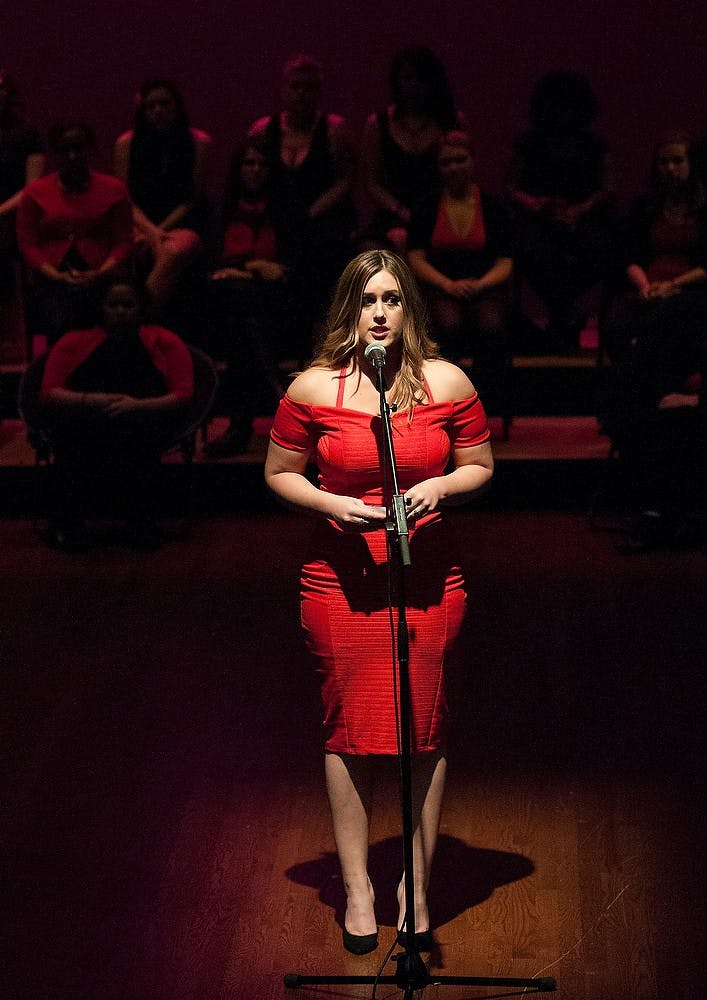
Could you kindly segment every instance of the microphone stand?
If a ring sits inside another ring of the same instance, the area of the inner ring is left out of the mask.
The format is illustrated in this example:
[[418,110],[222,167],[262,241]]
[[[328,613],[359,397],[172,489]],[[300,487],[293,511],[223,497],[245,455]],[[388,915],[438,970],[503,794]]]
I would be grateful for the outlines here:
[[430,985],[457,985],[477,987],[500,987],[523,988],[525,992],[553,992],[556,987],[556,979],[548,977],[535,979],[455,976],[430,976],[415,941],[415,908],[412,797],[411,709],[409,671],[409,636],[406,612],[405,589],[405,570],[411,566],[408,526],[404,498],[399,489],[390,416],[391,408],[385,397],[385,349],[373,350],[369,347],[366,353],[376,372],[383,434],[383,471],[384,497],[390,492],[390,505],[386,522],[389,584],[397,599],[397,623],[396,648],[400,729],[399,756],[405,885],[404,951],[392,957],[398,968],[395,976],[306,976],[291,972],[284,976],[284,987],[295,989],[302,985],[341,984],[393,984],[403,991],[403,1000],[412,1000],[414,992]]

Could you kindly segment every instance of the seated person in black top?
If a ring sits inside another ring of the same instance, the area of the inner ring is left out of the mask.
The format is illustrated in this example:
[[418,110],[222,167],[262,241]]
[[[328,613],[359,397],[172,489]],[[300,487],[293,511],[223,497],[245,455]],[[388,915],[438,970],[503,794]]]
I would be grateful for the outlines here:
[[596,99],[589,81],[579,74],[566,71],[554,71],[541,78],[535,86],[531,101],[532,128],[517,140],[508,193],[514,211],[515,257],[520,272],[546,306],[551,346],[562,349],[577,347],[583,319],[579,314],[577,300],[610,271],[613,232],[607,146],[591,129],[597,114]]
[[15,214],[23,188],[42,175],[45,162],[44,149],[38,131],[25,122],[23,98],[15,79],[4,70],[0,70],[0,363],[23,363],[28,355],[21,305],[19,259],[15,228]]
[[364,130],[362,164],[366,191],[375,209],[375,214],[367,230],[359,240],[370,245],[388,246],[404,253],[407,245],[407,230],[413,207],[427,195],[435,183],[437,175],[437,145],[442,135],[449,130],[465,127],[464,117],[456,110],[450,85],[443,63],[429,48],[422,46],[408,46],[397,52],[390,67],[389,82],[392,100],[388,107],[369,117]]
[[209,134],[190,125],[183,97],[174,82],[155,77],[140,88],[133,129],[124,133],[117,139],[114,149],[114,172],[128,187],[132,201],[136,245],[141,263],[147,263],[146,287],[156,311],[164,312],[173,300],[186,269],[198,253],[208,217],[206,185],[210,165],[212,140]]
[[437,159],[440,187],[412,214],[408,234],[408,259],[412,271],[426,289],[434,334],[445,356],[453,362],[473,356],[474,380],[490,409],[501,405],[507,352],[508,282],[513,272],[508,226],[503,204],[480,192],[474,180],[474,150],[469,133],[456,130],[445,134],[439,142]]
[[89,490],[96,480],[106,480],[122,499],[122,504],[130,513],[130,526],[134,542],[149,547],[159,542],[155,526],[155,484],[162,451],[172,440],[185,408],[193,396],[193,368],[188,348],[175,334],[160,327],[142,324],[142,303],[138,287],[121,278],[109,284],[103,302],[103,322],[94,328],[69,332],[58,341],[48,356],[39,399],[46,404],[46,417],[55,458],[49,540],[60,547],[77,548],[85,546],[84,521]]
[[[329,298],[337,278],[352,252],[351,238],[356,226],[356,213],[353,192],[356,170],[357,150],[344,118],[322,108],[323,71],[321,65],[309,55],[299,54],[288,60],[283,68],[281,112],[259,118],[249,129],[248,138],[257,144],[266,157],[271,171],[270,182],[273,192],[290,210],[290,220],[300,228],[294,235],[301,245],[303,294],[299,310],[308,310],[310,326],[323,322]],[[303,356],[311,352],[311,336]]]

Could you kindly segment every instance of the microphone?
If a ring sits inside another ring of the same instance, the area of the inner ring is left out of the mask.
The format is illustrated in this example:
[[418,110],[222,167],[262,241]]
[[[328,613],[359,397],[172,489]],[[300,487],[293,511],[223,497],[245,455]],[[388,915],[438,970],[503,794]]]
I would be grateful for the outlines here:
[[386,351],[385,347],[377,343],[370,343],[365,349],[364,356],[372,365],[377,370],[384,367],[386,363]]

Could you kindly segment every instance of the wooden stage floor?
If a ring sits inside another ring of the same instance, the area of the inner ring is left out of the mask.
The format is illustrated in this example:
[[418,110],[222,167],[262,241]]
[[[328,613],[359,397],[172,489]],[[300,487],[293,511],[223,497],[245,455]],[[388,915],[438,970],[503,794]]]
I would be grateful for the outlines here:
[[[391,774],[379,776],[370,869],[378,897],[381,946],[375,954],[356,959],[341,948],[342,895],[322,781],[318,695],[298,630],[297,569],[304,550],[306,523],[284,513],[197,521],[193,534],[147,556],[109,545],[74,557],[43,548],[29,521],[0,521],[0,651],[7,769],[2,816],[4,996],[12,1000],[268,1000],[285,997],[370,997],[370,987],[283,989],[283,974],[373,974],[393,939],[394,891],[401,865],[398,812]],[[619,557],[611,533],[593,531],[579,513],[479,510],[454,515],[474,599],[465,641],[469,664],[456,698],[459,720],[430,902],[437,944],[429,968],[441,974],[557,977],[557,997],[579,1000],[701,1000],[705,995],[703,760],[705,631],[704,590],[707,551]],[[498,996],[502,991],[428,987],[425,997]],[[396,987],[383,987],[378,999],[402,995]]]

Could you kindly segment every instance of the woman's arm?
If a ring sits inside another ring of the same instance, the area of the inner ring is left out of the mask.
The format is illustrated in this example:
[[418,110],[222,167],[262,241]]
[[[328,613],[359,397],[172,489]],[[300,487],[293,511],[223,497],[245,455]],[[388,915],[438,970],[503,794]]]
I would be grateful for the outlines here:
[[411,217],[408,207],[399,202],[391,192],[384,186],[380,144],[380,134],[377,115],[370,116],[366,123],[364,130],[362,147],[363,153],[363,180],[365,191],[375,207],[398,217],[403,223],[407,223]]
[[[42,176],[45,167],[46,157],[41,153],[35,153],[28,156],[25,163],[25,187]],[[23,188],[22,188],[0,205],[0,216],[10,213],[17,209],[22,194]]]
[[330,210],[346,198],[351,192],[355,178],[356,164],[356,149],[343,120],[335,116],[330,116],[328,122],[330,141],[334,163],[335,177],[334,183],[317,198],[309,207],[309,217],[315,218]]
[[513,262],[511,257],[500,257],[494,263],[490,269],[483,275],[475,280],[475,292],[479,293],[503,285],[511,278],[513,270]]
[[429,261],[425,250],[421,248],[408,250],[407,258],[410,268],[418,280],[435,288],[447,295],[458,297],[455,288],[455,282],[432,265]]
[[184,400],[175,393],[168,393],[158,397],[138,398],[122,393],[79,392],[63,387],[55,387],[47,391],[43,401],[47,404],[93,412],[101,412],[111,417],[142,412],[164,413],[184,405]]
[[343,530],[361,532],[383,527],[386,517],[385,508],[366,505],[361,499],[328,493],[315,487],[304,475],[310,456],[309,452],[299,452],[284,448],[270,441],[265,467],[265,482],[274,494],[291,509],[309,514],[320,515],[335,521]]
[[417,484],[406,492],[406,509],[410,517],[418,518],[435,510],[440,505],[451,506],[462,505],[485,491],[493,475],[494,465],[492,450],[489,441],[472,447],[453,449],[454,470],[443,476],[430,478]]
[[[493,475],[494,463],[490,441],[482,441],[466,447],[454,447],[452,455],[454,470],[445,475],[431,478],[418,483],[406,492],[406,505],[409,515],[418,518],[434,510],[441,505],[453,506],[463,504],[484,492]],[[456,366],[444,361],[426,362],[425,372],[434,400],[460,401],[470,399],[476,394],[474,387],[464,372]],[[481,417],[478,429],[481,437],[485,429],[483,410],[479,409]]]

